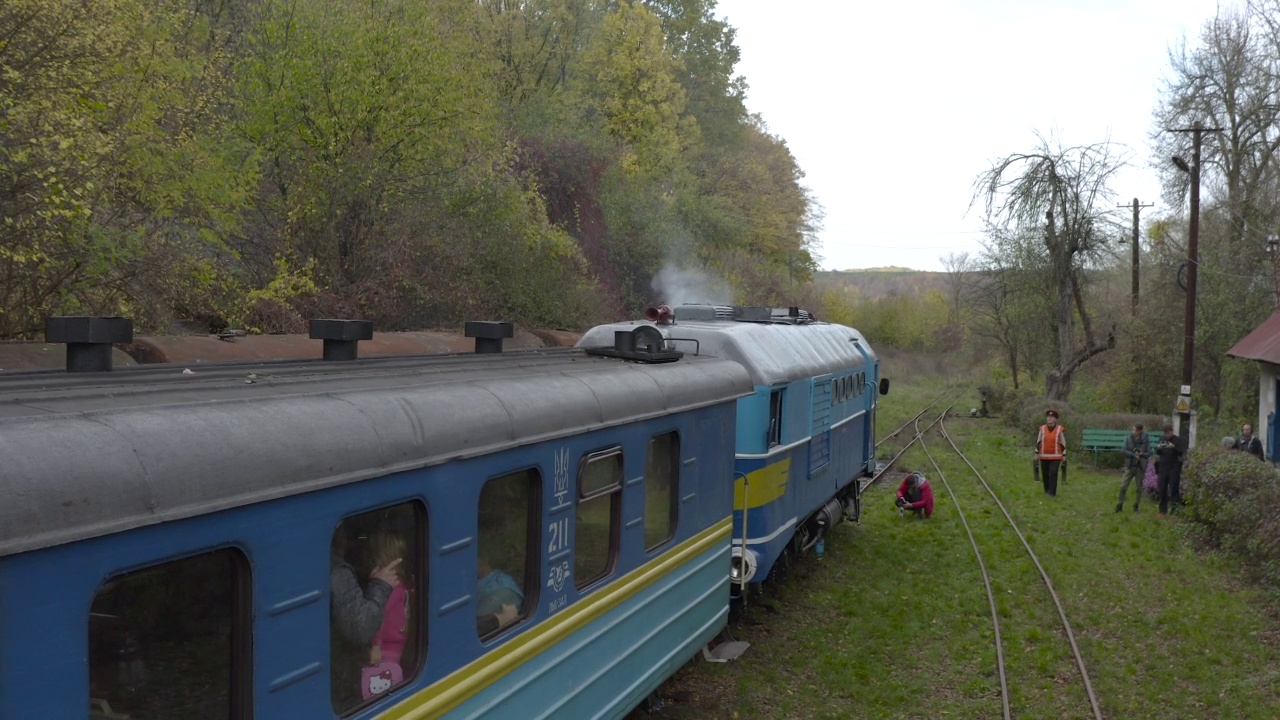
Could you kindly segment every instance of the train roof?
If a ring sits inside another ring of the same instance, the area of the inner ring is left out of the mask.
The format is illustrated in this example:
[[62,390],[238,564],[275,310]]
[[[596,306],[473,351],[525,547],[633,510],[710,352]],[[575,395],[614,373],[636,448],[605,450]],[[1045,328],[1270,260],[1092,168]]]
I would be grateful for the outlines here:
[[746,372],[736,363],[688,356],[673,363],[647,364],[591,356],[579,349],[559,348],[487,354],[382,358],[337,362],[211,363],[188,369],[181,365],[146,365],[98,373],[0,372],[0,552],[1,556],[329,487],[723,402],[752,392]]
[[[863,351],[873,363],[877,357],[865,338],[855,329],[842,325],[811,320],[803,310],[798,316],[773,311],[753,320],[736,320],[735,317],[757,317],[747,309],[724,306],[685,306],[675,308],[675,323],[654,325],[674,348],[690,353],[732,360],[746,368],[755,386],[772,385],[823,375],[864,364]],[[651,323],[636,321],[600,326],[586,332],[578,344],[584,347],[613,343],[613,332]]]

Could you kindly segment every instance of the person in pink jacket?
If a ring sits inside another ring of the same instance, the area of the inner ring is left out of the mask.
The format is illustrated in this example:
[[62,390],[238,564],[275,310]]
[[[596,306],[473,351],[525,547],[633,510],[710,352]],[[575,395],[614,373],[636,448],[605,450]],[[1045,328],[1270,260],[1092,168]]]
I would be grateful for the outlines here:
[[896,503],[901,515],[910,510],[918,517],[930,518],[934,510],[934,500],[931,488],[927,480],[922,473],[914,472],[905,475],[897,491]]
[[[409,638],[410,596],[408,579],[402,565],[394,565],[397,580],[387,599],[380,627],[370,645],[369,662],[362,674],[362,694],[365,699],[381,694],[403,680],[403,668],[400,662]],[[397,534],[385,532],[372,537],[371,550],[375,566],[382,567],[393,560],[407,556],[405,539]]]

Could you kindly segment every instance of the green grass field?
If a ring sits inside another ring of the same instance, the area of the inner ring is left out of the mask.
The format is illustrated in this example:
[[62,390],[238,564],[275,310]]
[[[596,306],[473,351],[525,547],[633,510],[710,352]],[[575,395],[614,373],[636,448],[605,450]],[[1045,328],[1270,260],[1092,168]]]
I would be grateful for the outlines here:
[[[991,575],[1000,620],[1014,718],[1090,718],[1092,713],[1054,606],[1020,543],[976,479],[939,436],[925,437],[955,493],[954,498],[920,449],[910,450],[898,467],[925,471],[934,487],[938,510],[928,522],[901,518],[891,504],[896,481],[867,488],[861,525],[840,525],[826,544],[826,557],[798,562],[787,577],[766,589],[764,602],[749,608],[732,632],[753,645],[741,659],[727,664],[689,663],[663,691],[672,700],[656,717],[770,719],[793,718],[1000,718],[1001,710],[990,609],[977,564],[956,512],[957,499],[973,527]],[[1192,534],[1182,520],[1156,518],[1156,505],[1144,497],[1142,511],[1114,514],[1120,471],[1095,471],[1084,453],[1071,458],[1069,477],[1049,499],[1031,477],[1032,428],[1016,435],[998,421],[952,418],[947,429],[992,485],[1039,557],[1063,602],[1105,718],[1156,718],[1271,719],[1280,717],[1280,625],[1275,598],[1251,586],[1231,559],[1193,549]],[[895,428],[946,387],[939,380],[899,383],[880,406],[880,433]],[[977,403],[970,392],[955,409]]]

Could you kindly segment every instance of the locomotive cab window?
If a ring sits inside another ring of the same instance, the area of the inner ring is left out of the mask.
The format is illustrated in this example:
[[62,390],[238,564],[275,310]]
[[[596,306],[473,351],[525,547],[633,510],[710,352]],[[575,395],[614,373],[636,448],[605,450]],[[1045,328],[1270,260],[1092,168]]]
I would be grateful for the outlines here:
[[246,719],[251,717],[251,608],[250,573],[246,559],[238,550],[225,549],[142,569],[112,578],[99,589],[89,612],[89,689],[91,716],[143,720],[183,717],[204,720]]
[[775,390],[771,392],[770,401],[770,417],[768,429],[767,446],[772,447],[781,443],[782,434],[781,423],[782,419],[783,397],[783,390]]
[[422,549],[427,537],[426,515],[420,502],[407,502],[342,519],[331,538],[330,581],[331,702],[338,714],[347,714],[412,679],[421,667],[425,652],[423,615],[420,610],[425,593],[427,574]]
[[677,524],[677,515],[679,503],[680,443],[679,436],[675,431],[651,437],[648,447],[645,484],[646,496],[644,529],[646,549],[652,551],[673,538]]
[[477,603],[477,634],[484,640],[515,624],[524,617],[536,606],[539,574],[536,553],[540,545],[538,538],[540,507],[536,499],[540,497],[540,476],[536,468],[500,476],[488,481],[483,488],[480,496],[478,520]]
[[573,575],[577,589],[581,590],[607,575],[611,570],[617,557],[623,474],[623,457],[620,449],[614,449],[589,455],[583,459],[579,471],[579,495],[574,544],[574,564]]

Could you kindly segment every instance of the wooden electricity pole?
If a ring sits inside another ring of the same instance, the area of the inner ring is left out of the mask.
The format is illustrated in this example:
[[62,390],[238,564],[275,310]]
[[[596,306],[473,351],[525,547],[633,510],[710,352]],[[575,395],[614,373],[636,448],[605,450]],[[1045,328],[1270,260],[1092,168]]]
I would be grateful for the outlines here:
[[[1140,209],[1153,206],[1153,203],[1141,204],[1138,199],[1134,198],[1131,205],[1133,214],[1132,243],[1132,284],[1131,311],[1133,316],[1137,317],[1139,306],[1139,221]],[[1126,205],[1119,205],[1116,207],[1126,207]]]

